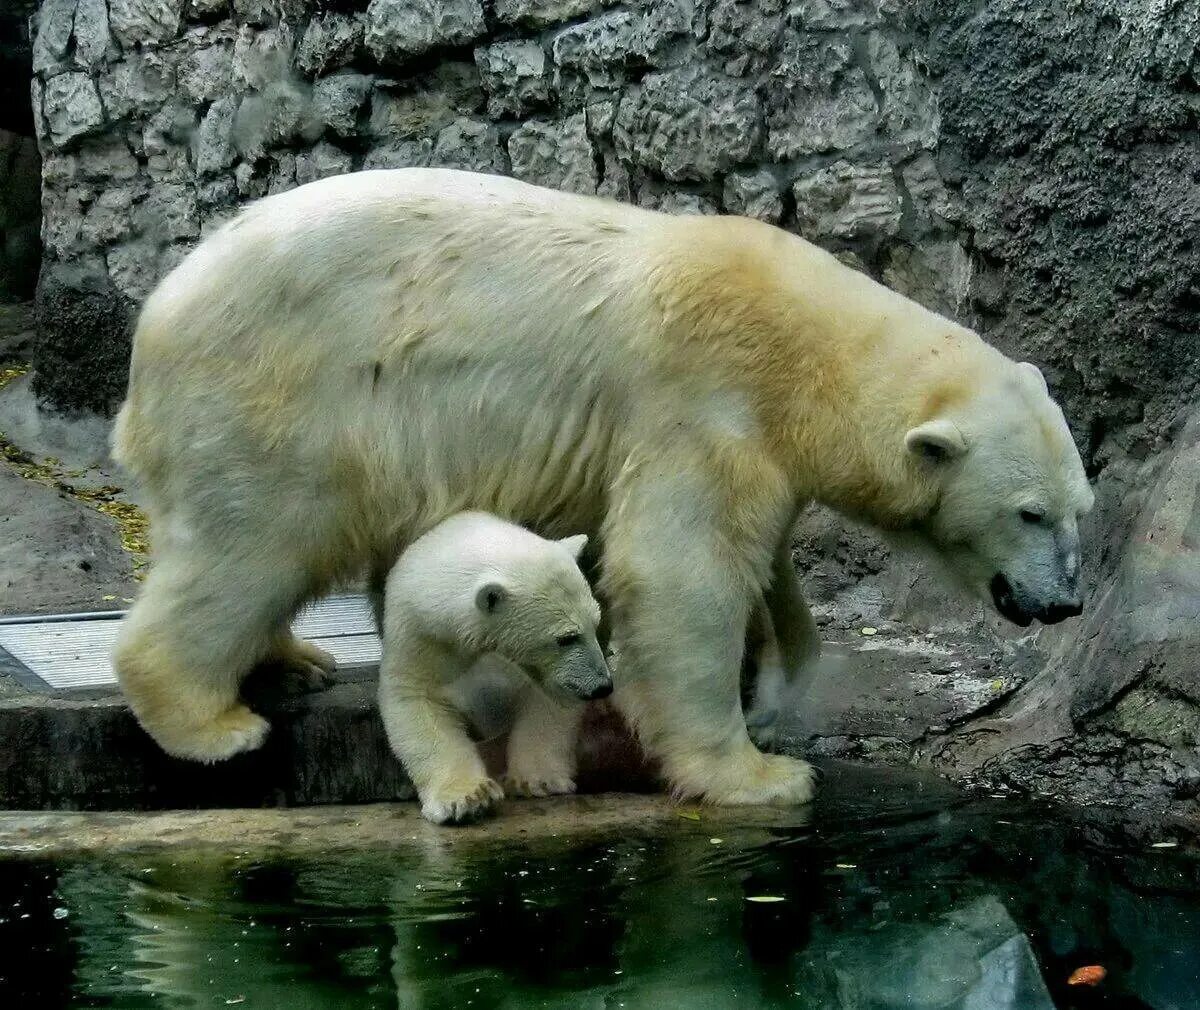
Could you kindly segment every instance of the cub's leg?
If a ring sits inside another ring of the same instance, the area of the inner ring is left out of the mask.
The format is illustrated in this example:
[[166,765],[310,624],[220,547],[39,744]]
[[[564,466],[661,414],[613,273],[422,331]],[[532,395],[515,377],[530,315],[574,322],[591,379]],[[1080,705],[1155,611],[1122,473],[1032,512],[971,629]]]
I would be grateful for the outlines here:
[[255,663],[266,655],[276,629],[287,620],[308,588],[302,564],[288,565],[286,550],[239,543],[228,538],[211,544],[196,536],[183,547],[165,542],[134,606],[123,622],[113,660],[120,685],[139,722],[169,755],[212,763],[261,746],[270,725],[238,699],[242,679]]
[[[658,758],[675,792],[722,804],[805,803],[813,796],[813,770],[804,762],[780,755],[763,755],[750,740],[741,708],[739,686],[740,662],[745,643],[752,591],[731,570],[728,551],[715,521],[698,509],[683,511],[671,505],[681,499],[680,490],[647,488],[628,490],[606,536],[606,585],[620,665],[614,698],[652,754]],[[703,488],[685,499],[702,502]]]
[[507,768],[503,783],[507,795],[536,797],[575,793],[575,756],[578,731],[584,705],[557,701],[536,686],[530,685],[523,693],[507,745]]
[[487,775],[482,759],[469,736],[461,716],[448,695],[446,687],[465,672],[469,664],[449,648],[410,631],[396,615],[389,615],[383,649],[379,688],[380,711],[391,747],[403,764],[418,793],[424,817],[437,824],[457,824],[470,822],[490,813],[504,794],[501,786]]

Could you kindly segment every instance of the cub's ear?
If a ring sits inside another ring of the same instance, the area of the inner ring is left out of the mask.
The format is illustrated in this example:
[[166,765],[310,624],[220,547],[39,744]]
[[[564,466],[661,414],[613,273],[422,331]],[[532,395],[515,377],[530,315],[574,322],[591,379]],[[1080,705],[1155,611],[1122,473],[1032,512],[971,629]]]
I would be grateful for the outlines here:
[[1030,362],[1022,362],[1018,365],[1025,373],[1033,377],[1043,391],[1048,393],[1048,387],[1044,375],[1037,366]]
[[509,595],[508,588],[498,582],[491,581],[480,586],[476,593],[475,602],[478,609],[485,614],[492,614],[503,606]]
[[559,541],[562,546],[571,553],[574,558],[578,560],[588,541],[586,533],[573,536],[567,537]]
[[943,419],[933,419],[911,429],[905,435],[904,444],[908,452],[927,462],[941,464],[960,457],[966,453],[967,445],[961,431],[954,422]]

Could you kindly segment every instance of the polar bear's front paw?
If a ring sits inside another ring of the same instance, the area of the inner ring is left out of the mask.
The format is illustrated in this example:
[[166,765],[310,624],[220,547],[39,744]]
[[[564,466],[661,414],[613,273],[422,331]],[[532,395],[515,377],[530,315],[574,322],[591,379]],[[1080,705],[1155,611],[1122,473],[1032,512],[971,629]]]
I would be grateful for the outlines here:
[[684,796],[698,796],[716,805],[800,805],[810,802],[813,796],[816,777],[815,770],[806,762],[787,756],[761,753],[748,744],[740,753],[693,765],[686,770],[686,776],[676,779],[674,783],[677,794]]
[[473,822],[492,813],[497,802],[505,797],[504,789],[494,779],[484,777],[469,783],[459,781],[430,792],[422,798],[422,815],[434,824],[464,824]]
[[801,805],[812,801],[815,789],[816,773],[812,766],[805,761],[783,755],[769,754],[758,754],[759,761],[751,764],[744,780],[725,791],[723,795],[709,797],[719,803],[734,805]]
[[571,775],[565,772],[543,771],[524,771],[519,770],[507,772],[503,778],[503,782],[506,795],[518,797],[542,797],[573,794],[576,790],[576,784]]

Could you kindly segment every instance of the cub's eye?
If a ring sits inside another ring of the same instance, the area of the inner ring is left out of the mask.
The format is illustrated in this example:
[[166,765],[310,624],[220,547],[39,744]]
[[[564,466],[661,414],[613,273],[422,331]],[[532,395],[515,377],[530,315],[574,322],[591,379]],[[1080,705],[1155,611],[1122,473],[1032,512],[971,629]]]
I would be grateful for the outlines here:
[[1044,521],[1045,515],[1039,512],[1030,510],[1021,510],[1019,514],[1021,519],[1025,522],[1031,524],[1039,524]]
[[562,648],[567,648],[578,644],[581,640],[580,634],[576,633],[572,633],[561,636],[556,639],[556,644]]

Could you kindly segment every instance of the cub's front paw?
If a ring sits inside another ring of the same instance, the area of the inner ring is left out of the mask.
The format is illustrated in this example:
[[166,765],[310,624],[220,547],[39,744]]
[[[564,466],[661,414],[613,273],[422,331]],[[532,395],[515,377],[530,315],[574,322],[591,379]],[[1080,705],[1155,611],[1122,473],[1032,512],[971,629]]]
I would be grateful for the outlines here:
[[504,789],[493,779],[484,777],[471,782],[456,782],[430,792],[422,798],[422,815],[434,824],[464,824],[476,821],[492,813],[497,802],[504,798]]
[[504,774],[503,781],[506,795],[518,797],[542,797],[573,794],[576,790],[576,785],[572,777],[567,773],[541,772],[536,771],[524,772],[518,770]]

